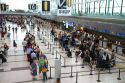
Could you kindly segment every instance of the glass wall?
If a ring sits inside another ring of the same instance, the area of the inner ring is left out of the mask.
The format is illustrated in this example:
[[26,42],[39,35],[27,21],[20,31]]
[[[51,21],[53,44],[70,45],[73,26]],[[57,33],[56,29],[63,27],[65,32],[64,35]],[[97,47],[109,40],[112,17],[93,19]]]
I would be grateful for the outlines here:
[[123,0],[123,5],[122,14],[125,15],[125,0]]
[[74,9],[76,9],[76,13],[75,11],[74,14],[79,15],[79,14],[86,15],[84,14],[89,15],[125,15],[125,0],[73,0],[73,8],[72,6],[74,12]]

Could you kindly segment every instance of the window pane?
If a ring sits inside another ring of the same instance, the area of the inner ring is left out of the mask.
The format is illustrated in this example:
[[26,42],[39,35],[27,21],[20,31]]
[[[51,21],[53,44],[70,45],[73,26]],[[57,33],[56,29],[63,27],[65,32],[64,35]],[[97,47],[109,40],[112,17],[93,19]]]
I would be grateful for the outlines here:
[[99,2],[95,2],[96,6],[95,4],[95,14],[98,14],[99,12]]
[[125,15],[125,5],[122,10],[122,14]]
[[123,6],[125,6],[125,0],[123,0]]
[[113,0],[111,0],[110,3],[109,10],[109,14],[112,14],[112,10],[113,4]]

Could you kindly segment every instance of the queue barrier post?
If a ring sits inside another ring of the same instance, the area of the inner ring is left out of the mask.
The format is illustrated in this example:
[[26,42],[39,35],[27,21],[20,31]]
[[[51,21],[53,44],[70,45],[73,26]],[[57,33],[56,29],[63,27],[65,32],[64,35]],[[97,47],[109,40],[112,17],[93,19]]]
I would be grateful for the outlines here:
[[69,77],[74,77],[72,75],[73,67],[72,65],[71,68],[71,76]]
[[57,49],[56,52],[56,59],[58,59],[57,56]]
[[49,48],[49,41],[48,43],[48,50]]
[[97,82],[101,82],[100,77],[100,70],[99,68],[98,74],[98,78]]
[[76,72],[76,83],[78,83],[78,72]]
[[78,60],[78,56],[76,56],[76,61],[75,61],[77,64]]
[[43,42],[41,43],[44,43],[44,36],[43,38]]
[[92,73],[92,69],[93,67],[91,65],[90,74],[90,75],[94,75]]
[[109,72],[107,73],[111,74],[111,67],[109,67]]
[[119,71],[117,80],[121,80],[120,75],[121,72],[119,68]]
[[60,58],[61,60],[61,56],[60,54]]
[[52,79],[51,72],[51,65],[50,67],[50,75],[49,79]]
[[64,56],[64,67],[66,67],[66,58]]

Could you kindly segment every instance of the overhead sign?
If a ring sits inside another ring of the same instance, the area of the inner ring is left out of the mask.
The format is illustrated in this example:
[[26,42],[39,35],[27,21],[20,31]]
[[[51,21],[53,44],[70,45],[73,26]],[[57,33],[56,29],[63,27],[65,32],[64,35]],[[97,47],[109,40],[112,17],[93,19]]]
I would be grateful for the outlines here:
[[73,0],[59,0],[58,4],[58,8],[57,15],[60,16],[70,16],[71,14],[71,1]]
[[28,4],[28,9],[31,10],[36,10],[37,5],[35,4]]
[[42,1],[42,11],[50,11],[50,1]]
[[36,4],[31,4],[31,8],[32,10],[36,10]]
[[0,4],[0,10],[2,11],[6,11],[6,4]]

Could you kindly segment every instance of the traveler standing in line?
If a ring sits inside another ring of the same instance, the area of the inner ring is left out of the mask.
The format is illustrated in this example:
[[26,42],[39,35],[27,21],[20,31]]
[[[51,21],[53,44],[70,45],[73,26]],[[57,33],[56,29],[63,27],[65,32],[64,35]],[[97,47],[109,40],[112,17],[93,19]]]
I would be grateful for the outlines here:
[[23,47],[23,50],[25,54],[27,42],[25,38],[24,39],[22,43]]
[[33,77],[33,80],[37,80],[36,76],[38,75],[38,71],[37,73],[38,67],[38,60],[34,58],[32,63],[31,66],[31,73]]
[[10,30],[8,30],[7,35],[7,36],[10,40],[10,34],[11,36]]
[[17,34],[17,28],[16,26],[15,31]]
[[42,68],[43,80],[43,82],[47,81],[48,77],[47,79],[47,74],[48,70],[45,66],[45,64]]
[[13,45],[15,53],[16,52],[17,44],[14,39],[13,41]]
[[5,44],[4,42],[4,49],[5,55],[7,58],[8,55],[8,51],[9,47],[6,42]]
[[14,34],[14,26],[12,29],[12,30]]
[[116,65],[116,61],[115,50],[113,48],[112,52],[110,61],[111,61],[112,66]]
[[4,37],[5,34],[2,30],[1,35],[1,40],[5,38]]
[[7,32],[7,27],[5,25],[5,35]]

